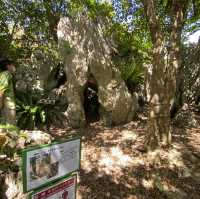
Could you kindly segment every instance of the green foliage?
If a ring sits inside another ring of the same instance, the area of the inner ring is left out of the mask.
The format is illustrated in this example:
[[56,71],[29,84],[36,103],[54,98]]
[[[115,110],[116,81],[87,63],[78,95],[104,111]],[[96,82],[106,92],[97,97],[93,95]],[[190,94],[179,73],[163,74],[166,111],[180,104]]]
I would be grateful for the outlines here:
[[[54,102],[50,102],[50,100],[42,98],[45,96],[34,95],[36,94],[31,94],[31,91],[25,93],[21,92],[18,92],[16,96],[18,98],[16,99],[17,105],[17,116],[18,120],[17,125],[18,126],[22,129],[32,130],[35,129],[41,129],[45,127],[49,128],[50,126],[54,125],[58,127],[63,127],[63,120],[65,117],[63,113],[61,111],[61,107],[57,106]],[[38,96],[36,97],[33,96]]]
[[139,86],[144,83],[144,70],[142,66],[136,65],[134,63],[130,63],[130,64],[122,66],[120,69],[122,76],[122,78],[126,81],[132,82],[132,83],[134,86],[135,87]]
[[185,26],[184,31],[185,36],[189,34],[193,33],[199,30],[200,30],[200,0],[194,0],[190,2],[190,4],[188,12],[187,18],[185,22]]
[[57,26],[60,16],[65,16],[67,13],[68,1],[63,0],[53,1],[41,1],[43,0],[34,1],[20,0],[22,1],[12,0],[13,1],[7,0],[9,1],[0,1],[0,6],[0,56],[5,55],[11,57],[15,60],[20,58],[22,59],[30,57],[32,50],[33,49],[39,46],[44,46],[52,42],[57,42]]
[[87,9],[87,15],[94,19],[97,19],[98,16],[105,17],[109,17],[110,19],[113,15],[113,10],[111,5],[107,3],[99,3],[95,0],[74,0],[70,2],[69,6],[70,10],[69,13],[72,17],[73,16],[75,12],[76,13]]
[[17,126],[8,124],[4,125],[5,124],[0,124],[0,129],[4,129],[8,130],[12,132],[12,131],[15,132],[19,132],[20,130]]
[[126,26],[115,24],[112,29],[116,31],[115,32],[114,38],[117,44],[117,52],[113,57],[114,62],[121,72],[122,77],[125,81],[126,82],[128,87],[132,87],[131,88],[132,91],[141,86],[144,82],[144,69],[143,65],[144,63],[148,63],[150,60],[149,52],[151,47],[151,44],[147,33],[146,36],[142,37],[143,34],[138,32],[128,32]]
[[95,18],[99,16],[103,17],[107,16],[105,17],[112,17],[113,15],[113,11],[112,6],[106,3],[97,3],[97,1],[95,0],[85,0],[85,4],[87,7],[89,12],[89,16],[90,16],[95,19]]
[[46,120],[46,114],[43,107],[39,102],[38,104],[38,99],[33,96],[30,92],[26,93],[20,92],[20,93],[18,92],[16,97],[17,107],[16,105],[17,115],[18,119],[17,124],[21,129],[29,129],[31,130],[44,124]]

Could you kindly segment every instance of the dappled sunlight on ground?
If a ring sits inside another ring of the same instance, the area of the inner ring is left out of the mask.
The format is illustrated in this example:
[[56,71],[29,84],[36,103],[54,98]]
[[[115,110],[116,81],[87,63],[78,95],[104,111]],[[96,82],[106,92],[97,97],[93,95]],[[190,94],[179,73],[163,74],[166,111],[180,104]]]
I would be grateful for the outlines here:
[[[144,154],[137,150],[140,145],[141,147],[144,137],[145,131],[133,122],[125,126],[120,126],[110,129],[99,127],[94,131],[95,127],[93,127],[86,133],[93,136],[84,135],[84,141],[82,157],[82,171],[80,177],[79,195],[78,198],[86,199],[93,198],[117,198],[121,199],[136,198],[149,198],[189,198],[198,198],[200,193],[199,187],[199,183],[196,172],[200,166],[198,165],[199,159],[196,159],[194,163],[190,161],[191,154],[195,151],[189,151],[188,148],[184,143],[187,136],[189,140],[190,135],[184,136],[182,135],[182,131],[177,132],[177,139],[181,139],[181,143],[175,140],[171,149],[167,150],[158,150]],[[85,187],[87,190],[89,186],[92,190],[86,193],[85,192]],[[193,145],[192,138],[190,143]],[[183,156],[187,153],[187,157]]]
[[106,152],[102,152],[100,156],[99,165],[107,168],[111,168],[122,167],[129,166],[131,163],[131,157],[123,153],[121,149],[117,146],[115,147],[111,147],[111,148],[108,153]]
[[171,148],[167,150],[157,150],[153,152],[146,153],[142,153],[139,149],[143,144],[145,134],[146,118],[142,121],[138,120],[125,125],[109,128],[104,127],[100,122],[90,124],[87,128],[76,130],[67,130],[68,134],[78,134],[82,136],[81,169],[79,179],[78,194],[77,199],[162,199],[166,198],[173,199],[183,199],[185,198],[198,199],[200,195],[200,129],[180,129],[174,128],[173,137],[173,144]]
[[130,166],[133,160],[129,155],[123,153],[123,152],[120,148],[116,146],[117,147],[112,147],[108,148],[104,147],[99,147],[101,148],[97,149],[94,147],[85,147],[82,152],[82,156],[84,160],[84,164],[82,165],[82,169],[83,169],[87,172],[91,171],[93,168],[98,167],[98,170],[106,173],[107,174],[117,174],[119,177],[121,170],[121,168],[125,168],[126,166]]

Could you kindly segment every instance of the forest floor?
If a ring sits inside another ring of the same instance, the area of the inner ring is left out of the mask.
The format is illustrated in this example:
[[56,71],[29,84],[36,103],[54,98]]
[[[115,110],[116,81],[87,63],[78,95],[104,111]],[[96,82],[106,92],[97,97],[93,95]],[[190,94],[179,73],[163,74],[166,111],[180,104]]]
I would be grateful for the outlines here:
[[[85,129],[73,130],[68,131],[82,136],[81,167],[78,180],[78,190],[77,199],[163,199],[167,198],[172,199],[200,199],[200,128],[180,128],[174,127],[173,134],[173,143],[170,149],[166,150],[157,150],[153,152],[145,153],[140,150],[144,140],[147,118],[141,114],[138,119],[127,124],[111,128],[104,127],[100,122],[92,123]],[[54,131],[53,136],[62,137],[65,131]]]

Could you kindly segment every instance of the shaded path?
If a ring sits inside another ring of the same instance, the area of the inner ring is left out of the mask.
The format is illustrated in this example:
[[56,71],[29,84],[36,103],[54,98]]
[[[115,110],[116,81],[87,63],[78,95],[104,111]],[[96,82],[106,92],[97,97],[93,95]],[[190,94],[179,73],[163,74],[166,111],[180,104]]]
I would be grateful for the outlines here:
[[167,151],[158,150],[149,154],[141,153],[138,149],[142,144],[145,132],[145,120],[143,120],[132,122],[126,125],[113,128],[105,128],[99,123],[93,123],[88,128],[71,132],[81,134],[83,139],[82,152],[81,168],[79,180],[78,196],[77,199],[158,199],[168,198],[181,199],[183,198],[196,199],[200,198],[200,129],[174,129],[174,133],[173,137],[174,141],[171,149]]

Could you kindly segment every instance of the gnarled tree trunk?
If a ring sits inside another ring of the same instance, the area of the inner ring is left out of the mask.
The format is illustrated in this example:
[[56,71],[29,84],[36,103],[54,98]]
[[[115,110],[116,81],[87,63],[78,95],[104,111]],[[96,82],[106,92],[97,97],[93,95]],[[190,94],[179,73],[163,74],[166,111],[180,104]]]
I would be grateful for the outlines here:
[[[176,81],[177,71],[180,66],[180,49],[181,35],[183,24],[184,15],[187,7],[188,1],[182,0],[177,1],[173,0],[170,5],[170,12],[166,11],[167,15],[170,19],[170,25],[171,33],[168,38],[163,30],[159,17],[157,14],[158,12],[155,0],[143,0],[144,7],[151,35],[151,39],[153,44],[153,53],[152,64],[153,66],[149,84],[150,90],[150,107],[148,119],[148,129],[146,143],[148,148],[152,149],[156,148],[160,146],[165,146],[171,143],[170,116],[170,108],[173,101],[176,89]],[[167,41],[170,45],[167,55],[165,53],[165,44]]]

